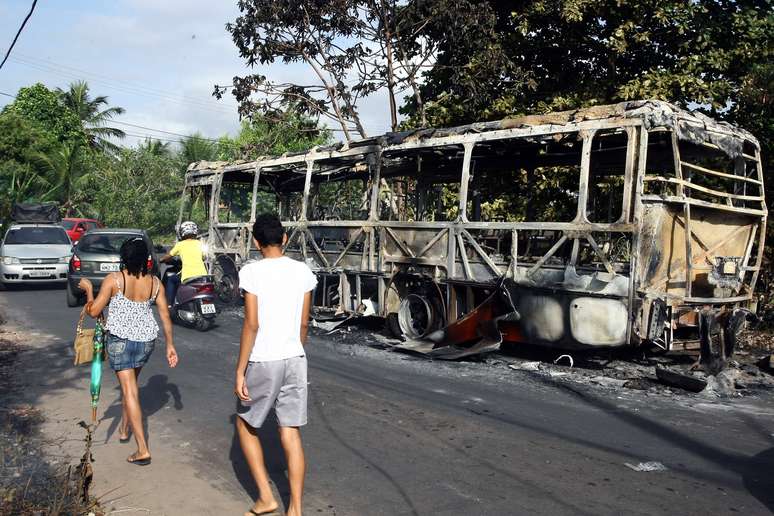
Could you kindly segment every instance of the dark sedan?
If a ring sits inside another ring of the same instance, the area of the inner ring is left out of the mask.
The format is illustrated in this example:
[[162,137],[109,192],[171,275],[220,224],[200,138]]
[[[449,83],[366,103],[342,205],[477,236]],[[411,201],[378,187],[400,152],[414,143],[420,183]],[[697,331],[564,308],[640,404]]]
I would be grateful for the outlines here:
[[77,306],[85,302],[85,294],[77,287],[81,278],[88,278],[94,286],[95,294],[99,289],[104,278],[109,274],[120,270],[120,248],[127,239],[141,237],[146,243],[149,250],[149,270],[155,275],[159,275],[158,263],[152,241],[144,230],[136,229],[94,229],[86,233],[73,247],[73,253],[69,263],[68,275],[67,306]]

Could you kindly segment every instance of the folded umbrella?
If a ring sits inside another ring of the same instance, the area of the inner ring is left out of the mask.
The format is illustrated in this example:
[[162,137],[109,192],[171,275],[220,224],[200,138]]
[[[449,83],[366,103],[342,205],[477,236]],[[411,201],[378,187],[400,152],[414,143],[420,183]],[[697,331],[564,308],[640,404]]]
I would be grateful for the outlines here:
[[102,358],[103,354],[105,337],[106,333],[104,329],[102,319],[98,318],[96,322],[93,344],[94,346],[93,357],[91,367],[91,378],[90,387],[92,415],[92,424],[96,424],[96,420],[97,408],[101,389],[102,367]]

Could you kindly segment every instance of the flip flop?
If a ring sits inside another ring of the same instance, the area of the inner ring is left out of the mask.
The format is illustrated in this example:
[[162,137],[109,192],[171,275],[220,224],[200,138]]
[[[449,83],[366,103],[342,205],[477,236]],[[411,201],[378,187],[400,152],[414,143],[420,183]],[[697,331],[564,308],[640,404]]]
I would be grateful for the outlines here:
[[132,454],[131,456],[127,458],[127,462],[140,466],[145,466],[151,464],[151,458],[150,456],[142,459],[139,459],[135,458],[137,454]]
[[131,439],[131,434],[130,436],[129,432],[125,438],[121,438],[119,435],[119,442],[122,443],[126,443],[130,441]]
[[270,511],[257,512],[252,508],[251,508],[247,511],[251,514],[256,516],[260,516],[270,514],[276,514],[279,508],[276,508]]

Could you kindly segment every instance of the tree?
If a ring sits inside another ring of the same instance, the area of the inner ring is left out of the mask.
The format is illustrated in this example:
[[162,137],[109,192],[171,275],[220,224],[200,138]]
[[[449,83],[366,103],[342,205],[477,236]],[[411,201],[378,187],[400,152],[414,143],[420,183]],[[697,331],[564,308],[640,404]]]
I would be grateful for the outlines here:
[[37,158],[41,169],[48,177],[48,187],[40,193],[40,199],[44,201],[56,201],[60,203],[60,207],[65,216],[84,213],[78,206],[78,201],[82,199],[80,186],[87,180],[88,172],[87,160],[85,155],[87,151],[84,145],[78,142],[68,142],[57,147],[48,154],[42,154]]
[[217,143],[205,138],[200,133],[195,133],[181,141],[181,145],[180,156],[183,163],[184,171],[189,163],[203,160],[207,161],[214,160],[217,155]]
[[305,151],[312,147],[329,143],[330,135],[327,131],[319,129],[309,119],[289,113],[284,113],[280,119],[271,119],[258,115],[242,122],[239,133],[233,138],[226,136],[221,137],[218,143],[217,158],[221,160],[256,159],[262,156],[275,156],[290,152],[298,152]]
[[[499,118],[513,114],[564,109],[642,98],[656,98],[674,102],[685,107],[698,105],[717,118],[733,118],[728,108],[738,100],[744,79],[755,65],[770,60],[774,30],[771,0],[715,0],[700,2],[673,0],[636,1],[604,0],[554,0],[499,2],[482,2],[482,7],[495,15],[494,28],[489,41],[477,45],[478,52],[471,53],[469,47],[450,44],[440,33],[441,49],[436,66],[428,74],[421,93],[432,102],[433,122],[444,125]],[[525,81],[489,81],[486,76],[476,81],[475,68],[454,67],[462,74],[450,75],[446,64],[467,60],[472,63],[486,62],[489,47],[503,47],[512,68],[522,70]]]
[[58,94],[39,83],[32,86],[20,88],[14,101],[4,107],[3,113],[13,113],[35,125],[54,140],[60,143],[75,142],[86,143],[86,137],[80,120],[77,115],[62,103]]
[[93,149],[102,151],[117,152],[118,146],[108,140],[110,138],[121,139],[125,137],[124,131],[105,125],[116,116],[126,112],[123,108],[115,106],[108,107],[108,97],[104,96],[90,97],[88,84],[84,81],[77,81],[70,84],[67,91],[57,88],[56,92],[60,97],[62,103],[79,117],[89,145]]
[[183,180],[179,173],[179,162],[177,157],[167,154],[159,154],[139,149],[122,149],[117,157],[109,159],[94,171],[91,183],[98,185],[91,206],[94,212],[106,225],[116,227],[142,227],[155,236],[173,234],[178,212],[180,194],[183,184]]
[[359,101],[379,90],[386,88],[392,129],[398,130],[398,95],[409,91],[422,120],[424,105],[420,88],[423,72],[434,62],[439,39],[430,37],[443,31],[450,35],[449,40],[481,40],[476,30],[481,25],[476,0],[437,0],[433,2],[418,0],[341,0],[329,2],[306,0],[240,0],[238,4],[242,15],[226,26],[240,53],[250,66],[280,62],[287,64],[299,62],[307,64],[312,72],[308,83],[279,82],[260,74],[234,78],[232,87],[216,86],[214,94],[220,98],[228,87],[240,103],[240,115],[249,116],[256,112],[271,116],[286,110],[316,119],[327,118],[338,124],[346,140],[351,140],[354,134],[368,136],[358,110]]
[[35,199],[41,191],[46,188],[49,183],[40,169],[36,161],[39,156],[50,152],[57,145],[51,135],[39,129],[38,127],[17,114],[9,112],[5,112],[0,115],[0,220],[4,219],[9,215],[12,205],[16,202],[21,202]]
[[146,138],[143,142],[139,143],[138,150],[155,156],[166,157],[171,157],[173,153],[173,150],[168,142],[163,142],[159,140],[150,138]]

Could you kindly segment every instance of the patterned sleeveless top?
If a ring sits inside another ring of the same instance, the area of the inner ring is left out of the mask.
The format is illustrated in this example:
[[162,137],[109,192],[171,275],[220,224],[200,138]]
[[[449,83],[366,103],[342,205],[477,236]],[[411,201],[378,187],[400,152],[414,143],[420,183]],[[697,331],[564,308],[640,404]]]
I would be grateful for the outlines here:
[[124,339],[143,342],[153,341],[158,337],[159,327],[152,313],[151,304],[158,293],[159,287],[157,278],[153,277],[153,288],[151,297],[146,301],[133,301],[124,296],[122,282],[117,279],[119,290],[111,299],[108,306],[107,328],[111,335]]

